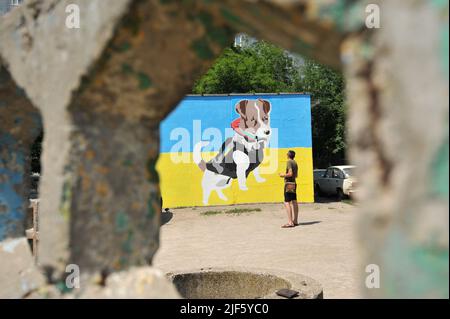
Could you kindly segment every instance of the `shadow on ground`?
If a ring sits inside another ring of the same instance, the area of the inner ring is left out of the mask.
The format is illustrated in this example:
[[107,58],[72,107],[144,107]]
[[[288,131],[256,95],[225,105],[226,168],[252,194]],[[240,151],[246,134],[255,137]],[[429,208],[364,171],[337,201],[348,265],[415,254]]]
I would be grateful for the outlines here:
[[321,223],[321,221],[312,221],[310,222],[301,222],[297,225],[304,226],[311,225]]

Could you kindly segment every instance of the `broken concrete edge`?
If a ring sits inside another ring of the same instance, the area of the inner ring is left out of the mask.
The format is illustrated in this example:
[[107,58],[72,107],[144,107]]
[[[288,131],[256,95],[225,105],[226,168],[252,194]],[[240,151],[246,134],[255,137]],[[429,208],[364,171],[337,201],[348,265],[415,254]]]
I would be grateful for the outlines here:
[[156,268],[148,266],[142,267],[133,267],[129,269],[113,273],[105,278],[99,273],[88,276],[81,276],[78,287],[63,289],[59,286],[63,283],[57,283],[53,285],[44,285],[34,290],[25,296],[26,299],[180,299],[180,296],[172,283],[167,279],[162,271]]
[[24,298],[36,291],[45,285],[46,280],[44,275],[35,265],[31,250],[27,240],[25,237],[11,239],[11,238],[3,240],[0,244],[0,284],[0,298],[6,298],[11,299]]
[[[71,129],[69,118],[66,111],[73,94],[79,87],[83,76],[89,73],[103,53],[105,47],[113,36],[117,24],[127,12],[131,0],[117,1],[111,3],[102,1],[56,0],[40,1],[30,0],[0,19],[0,62],[11,76],[17,87],[22,88],[31,103],[39,109],[44,119],[44,129],[47,133],[51,127],[56,134],[46,134],[43,143],[42,162],[45,172],[42,176],[40,191],[43,199],[42,210],[48,213],[43,216],[42,225],[52,230],[42,232],[41,253],[41,264],[57,268],[60,264],[60,260],[66,259],[68,243],[66,234],[68,230],[59,209],[64,179],[62,174],[69,147],[67,142]],[[69,29],[64,27],[66,17],[65,6],[76,3],[83,12],[83,19],[90,24],[89,28]],[[59,30],[50,37],[46,34],[53,28]],[[58,70],[67,70],[61,78]],[[47,227],[47,219],[51,219],[51,226]],[[63,271],[62,265],[57,271]],[[96,13],[103,12],[102,16]]]
[[[323,299],[323,287],[319,282],[312,278],[298,273],[275,269],[258,268],[248,267],[204,267],[202,268],[197,268],[182,270],[175,270],[166,273],[166,277],[172,282],[176,276],[181,275],[208,273],[230,273],[234,272],[239,273],[247,273],[255,275],[268,276],[276,277],[285,281],[289,284],[288,288],[299,292],[299,298],[308,299]],[[263,297],[265,299],[286,299],[276,295],[275,290],[273,294],[269,294]]]
[[[117,23],[125,15],[132,0],[117,1],[106,4],[101,1],[94,1],[86,2],[79,0],[50,0],[46,1],[30,0],[0,19],[0,58],[18,86],[24,89],[29,97],[31,102],[43,111],[55,106],[47,100],[53,101],[58,100],[57,108],[66,108],[71,100],[71,93],[79,87],[82,78],[97,62],[115,32]],[[95,25],[85,28],[71,29],[65,26],[67,14],[64,9],[70,4],[75,4],[80,7],[86,21],[96,21]],[[60,24],[59,32],[51,37],[43,36],[54,24]],[[67,78],[62,78],[57,75],[59,69],[66,69],[70,64],[72,72],[65,72]],[[60,52],[49,59],[47,54]],[[43,38],[47,39],[44,43],[35,40]],[[41,94],[46,89],[53,94]],[[36,81],[45,77],[48,81]],[[99,15],[95,12],[102,12],[104,15]],[[31,69],[37,70],[30,74]],[[40,67],[36,68],[37,63]]]
[[81,283],[79,289],[73,289],[71,293],[67,294],[63,297],[69,299],[179,299],[180,297],[174,285],[169,281],[161,270],[150,266],[143,266],[141,267],[133,267],[127,270],[112,273],[111,275],[107,276],[103,283],[99,278],[91,277],[89,282]]

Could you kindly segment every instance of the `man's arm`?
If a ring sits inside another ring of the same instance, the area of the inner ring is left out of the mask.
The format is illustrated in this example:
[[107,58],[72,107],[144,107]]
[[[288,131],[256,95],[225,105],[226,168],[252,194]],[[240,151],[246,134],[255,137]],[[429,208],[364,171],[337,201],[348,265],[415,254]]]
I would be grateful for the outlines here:
[[293,176],[293,172],[291,168],[290,170],[289,168],[288,173],[285,174],[281,173],[278,175],[281,177],[291,177]]
[[291,177],[293,176],[293,172],[291,163],[289,162],[288,161],[287,166],[288,172],[286,174],[280,173],[279,176],[282,177]]

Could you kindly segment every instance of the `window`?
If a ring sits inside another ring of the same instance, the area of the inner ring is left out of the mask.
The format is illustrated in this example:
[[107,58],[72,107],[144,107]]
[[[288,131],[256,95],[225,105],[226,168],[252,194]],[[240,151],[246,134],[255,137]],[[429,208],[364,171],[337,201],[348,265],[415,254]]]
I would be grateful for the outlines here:
[[352,168],[346,168],[345,167],[344,172],[346,175],[346,176],[350,177],[354,176],[354,169]]
[[343,178],[343,174],[342,174],[341,170],[335,168],[334,170],[333,168],[333,178]]

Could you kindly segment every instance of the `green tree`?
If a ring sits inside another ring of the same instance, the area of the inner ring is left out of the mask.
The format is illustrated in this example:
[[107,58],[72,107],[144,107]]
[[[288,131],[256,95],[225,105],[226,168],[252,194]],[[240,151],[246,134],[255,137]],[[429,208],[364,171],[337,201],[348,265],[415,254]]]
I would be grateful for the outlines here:
[[346,112],[344,90],[344,80],[342,74],[308,59],[301,68],[301,77],[299,78],[297,87],[299,91],[307,92],[311,94],[312,114],[312,131],[313,147],[314,167],[326,167],[330,165],[345,164],[345,152],[346,148],[345,135],[345,130]]
[[298,77],[298,67],[296,67],[294,59],[285,51],[275,46],[263,41],[259,41],[244,47],[234,47],[225,49],[223,53],[205,75],[196,82],[193,89],[193,93],[198,94],[215,94],[238,93],[259,93],[268,92],[272,93],[285,92],[291,92],[295,90],[296,81]]
[[345,136],[345,120],[346,114],[344,90],[345,86],[344,79],[342,74],[330,68],[307,59],[301,68],[301,77],[299,78],[297,87],[299,91],[307,92],[311,94],[311,103],[312,133],[313,145],[314,167],[325,167],[332,165],[345,164],[345,151],[346,147]]

